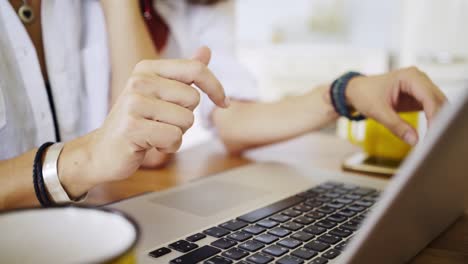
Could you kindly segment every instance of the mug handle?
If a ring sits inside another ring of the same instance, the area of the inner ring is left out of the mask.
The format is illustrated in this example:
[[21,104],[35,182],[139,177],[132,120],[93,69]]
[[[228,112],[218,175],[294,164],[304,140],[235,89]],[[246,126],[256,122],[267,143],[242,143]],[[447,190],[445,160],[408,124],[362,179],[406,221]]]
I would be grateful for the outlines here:
[[353,121],[347,120],[347,137],[350,141],[352,143],[356,145],[361,145],[363,141],[357,139],[354,135],[352,127]]

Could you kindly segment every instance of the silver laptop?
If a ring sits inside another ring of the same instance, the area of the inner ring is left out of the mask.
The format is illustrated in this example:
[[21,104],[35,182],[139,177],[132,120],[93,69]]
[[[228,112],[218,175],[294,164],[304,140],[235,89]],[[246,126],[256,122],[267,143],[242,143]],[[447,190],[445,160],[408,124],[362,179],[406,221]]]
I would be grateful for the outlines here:
[[273,263],[403,263],[408,261],[460,216],[465,211],[468,189],[468,92],[443,109],[421,145],[417,146],[403,164],[400,172],[389,181],[376,178],[335,173],[315,169],[305,164],[301,166],[290,166],[274,163],[258,163],[218,174],[166,191],[147,194],[109,205],[127,212],[141,224],[142,238],[138,246],[138,262],[143,263],[168,263],[175,264],[198,263],[240,263],[244,264]]

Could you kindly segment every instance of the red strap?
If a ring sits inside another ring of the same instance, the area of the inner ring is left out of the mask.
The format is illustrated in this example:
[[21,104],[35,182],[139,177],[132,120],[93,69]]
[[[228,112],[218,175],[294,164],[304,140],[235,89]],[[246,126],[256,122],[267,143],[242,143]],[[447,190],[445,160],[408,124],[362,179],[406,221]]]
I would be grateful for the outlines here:
[[148,29],[151,35],[154,45],[160,53],[164,48],[166,46],[169,34],[169,29],[167,25],[161,16],[157,13],[152,4],[154,0],[140,0],[140,6]]

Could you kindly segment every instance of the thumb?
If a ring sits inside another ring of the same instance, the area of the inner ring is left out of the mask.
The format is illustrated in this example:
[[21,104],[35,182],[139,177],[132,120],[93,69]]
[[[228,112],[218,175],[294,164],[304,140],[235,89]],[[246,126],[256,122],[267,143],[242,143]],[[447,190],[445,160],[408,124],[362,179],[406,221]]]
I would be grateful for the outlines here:
[[198,49],[192,59],[197,60],[201,62],[206,65],[208,65],[210,61],[211,57],[211,51],[208,47],[204,46],[203,46],[199,48]]
[[413,146],[417,144],[418,140],[418,135],[415,129],[409,124],[400,117],[391,107],[386,107],[376,115],[374,119],[382,124],[390,130],[394,134],[408,144]]

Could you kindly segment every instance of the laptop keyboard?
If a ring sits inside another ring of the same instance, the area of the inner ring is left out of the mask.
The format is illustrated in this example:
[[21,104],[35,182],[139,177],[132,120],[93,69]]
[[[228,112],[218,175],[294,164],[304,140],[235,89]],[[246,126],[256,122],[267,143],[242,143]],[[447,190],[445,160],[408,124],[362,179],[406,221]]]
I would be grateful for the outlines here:
[[[153,251],[148,254],[156,259],[167,254],[174,250],[185,254],[170,261],[170,264],[192,264],[196,263],[213,264],[228,264],[232,263],[247,264],[264,264],[268,263],[291,264],[309,263],[314,264],[323,264],[339,256],[365,217],[369,209],[375,202],[379,195],[379,191],[369,188],[365,188],[354,185],[335,182],[326,182],[299,194],[279,201],[198,233]],[[209,245],[199,246],[197,242],[201,242],[208,236],[217,239]]]

